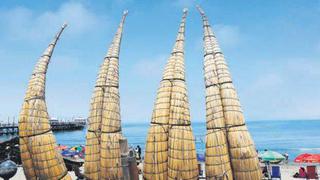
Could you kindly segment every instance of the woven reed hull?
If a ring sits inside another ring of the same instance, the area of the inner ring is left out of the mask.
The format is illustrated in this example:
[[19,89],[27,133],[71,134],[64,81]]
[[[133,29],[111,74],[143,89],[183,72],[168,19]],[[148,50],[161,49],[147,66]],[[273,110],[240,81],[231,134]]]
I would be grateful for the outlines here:
[[[44,95],[46,77],[43,72],[46,71],[48,64],[47,64],[49,60],[47,58],[45,59],[40,59],[35,70],[33,72],[32,77],[29,81],[29,85],[27,90],[26,93],[26,97],[33,97],[41,95]],[[39,65],[41,66],[38,66]]]
[[20,147],[20,154],[22,162],[24,173],[26,177],[26,178],[31,179],[36,179],[36,175],[34,169],[30,153],[29,153],[27,145],[28,140],[27,139],[29,138],[21,138],[19,139]]
[[[121,126],[120,107],[120,101],[119,92],[118,88],[114,87],[106,87],[104,90],[104,98],[103,103],[104,101],[102,112],[103,110],[101,126],[101,131],[104,132],[114,132],[119,131],[121,130]],[[118,139],[116,143],[119,143],[119,139]]]
[[152,118],[151,122],[156,123],[167,124],[169,119],[170,107],[170,99],[171,95],[172,83],[169,81],[161,81],[160,86],[157,93],[157,98],[154,105],[154,109],[152,114]]
[[253,142],[249,132],[248,131],[246,126],[238,126],[240,127],[235,127],[229,128],[228,133],[228,138],[230,150],[230,155],[235,179],[240,180],[260,180],[262,177],[262,173],[260,168],[256,150]]
[[214,56],[212,53],[212,50],[207,50],[204,52],[208,54],[204,57],[204,59],[203,66],[204,64],[203,70],[204,68],[205,85],[207,88],[207,86],[211,86],[217,84],[218,84],[218,79],[216,71],[216,67],[215,63]]
[[166,180],[168,175],[168,141],[168,125],[151,124],[147,137],[145,153],[144,165],[143,169],[144,173],[144,178],[148,180]]
[[[22,153],[22,157],[25,161],[26,167],[24,170],[28,179],[33,179],[33,178],[37,179],[50,180],[54,180],[63,178],[66,179],[71,179],[71,177],[67,174],[67,170],[64,164],[63,158],[60,154],[56,149],[55,136],[50,132],[45,134],[24,138],[19,142],[22,142],[22,149],[28,149],[31,155],[29,157],[27,153]],[[32,176],[33,175],[32,170],[28,168],[32,163],[36,177]],[[28,175],[31,175],[31,177],[29,178]]]
[[229,180],[233,179],[232,176],[231,168],[228,149],[225,130],[215,129],[217,130],[209,130],[207,131],[206,140],[206,172],[206,177],[210,179],[223,178],[221,179]]
[[224,114],[226,125],[231,127],[227,130],[229,144],[232,167],[234,176],[235,179],[244,180],[252,180],[261,179],[262,174],[259,165],[259,163],[255,147],[252,139],[244,123],[244,117],[242,112],[240,103],[235,89],[232,83],[225,83],[221,85],[221,94],[222,100],[224,107]]
[[101,126],[101,131],[108,132],[114,132],[120,130],[121,124],[120,117],[119,92],[118,88],[112,87],[96,87],[94,93],[94,97],[92,98],[91,107],[89,118],[89,129],[94,131],[95,130],[99,130]]
[[119,140],[121,136],[120,133],[102,133],[101,136],[101,142],[100,163],[100,170],[101,178],[99,179],[117,180],[123,178],[122,172],[121,161],[120,147]]
[[[185,77],[184,57],[182,53],[175,53],[175,54],[170,56],[164,70],[163,75],[163,79],[184,79]],[[179,46],[173,50],[172,52],[182,52],[183,50],[183,41],[179,41],[177,42],[176,42],[175,46]]]
[[[19,119],[19,136],[23,137],[28,136],[32,136],[32,135],[41,133],[49,130],[50,129],[50,125],[48,120],[49,118],[45,101],[41,99],[32,99],[24,102],[22,108]],[[28,93],[27,96],[28,98]]]
[[85,174],[86,178],[96,180],[94,179],[99,179],[100,165],[100,143],[99,134],[97,134],[93,132],[88,131],[86,137],[86,151],[84,167]]
[[218,86],[211,86],[206,88],[206,121],[207,129],[217,128],[221,128],[225,127],[224,116],[223,112],[223,108],[220,95],[220,91]]
[[237,93],[232,83],[226,83],[221,85],[221,94],[224,111],[224,115],[226,124],[228,126],[241,125],[245,123],[243,113],[241,107],[240,102],[237,96]]
[[93,95],[91,99],[90,109],[88,121],[88,130],[93,131],[100,131],[102,118],[103,110],[102,112],[103,104],[103,100],[104,93],[103,88],[99,87],[95,87]]
[[[99,70],[99,73],[97,78],[96,85],[104,85],[106,84],[114,86],[118,86],[119,82],[119,56],[118,51],[115,51],[109,54],[110,53],[108,53],[104,60],[104,61]],[[111,48],[113,48],[112,46]],[[111,56],[113,57],[110,57]]]
[[173,80],[175,81],[171,81],[172,85],[170,107],[170,115],[169,124],[170,124],[177,125],[175,124],[184,125],[189,125],[190,123],[189,103],[188,102],[187,90],[185,82],[180,80]]
[[198,179],[198,169],[196,153],[195,144],[195,140],[192,132],[192,128],[189,126],[172,126],[169,130],[169,139],[168,144],[169,142],[168,153],[168,179]]

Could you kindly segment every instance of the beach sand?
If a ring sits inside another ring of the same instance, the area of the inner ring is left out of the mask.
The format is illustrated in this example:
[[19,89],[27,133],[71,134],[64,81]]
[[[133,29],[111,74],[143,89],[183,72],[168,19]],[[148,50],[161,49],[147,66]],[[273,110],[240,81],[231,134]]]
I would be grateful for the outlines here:
[[[281,169],[281,175],[283,180],[300,180],[296,178],[293,178],[293,175],[297,172],[298,172],[300,165],[290,164],[281,164],[283,165],[279,165]],[[22,167],[18,167],[18,169],[17,174],[10,180],[21,180],[25,179],[25,178]],[[74,173],[73,172],[69,172],[70,176],[71,174],[72,179],[76,179],[76,177]],[[141,174],[139,179],[143,180]],[[318,165],[318,175],[319,173],[319,169],[320,167]],[[83,173],[83,168],[82,171]]]
[[[16,175],[12,178],[9,180],[22,180],[26,179],[23,171],[23,169],[21,166],[19,167],[18,168]],[[75,172],[69,172],[70,176],[71,174],[72,179],[76,180],[77,179],[74,173]]]

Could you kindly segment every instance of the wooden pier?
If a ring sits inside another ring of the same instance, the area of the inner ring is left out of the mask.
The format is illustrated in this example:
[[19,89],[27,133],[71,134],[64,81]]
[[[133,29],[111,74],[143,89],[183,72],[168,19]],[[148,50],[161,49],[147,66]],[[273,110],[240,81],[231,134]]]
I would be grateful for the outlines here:
[[[86,125],[86,119],[75,119],[71,121],[60,121],[55,119],[51,119],[50,122],[52,130],[53,131],[62,131],[75,130],[79,130],[83,129]],[[0,123],[0,135],[11,135],[18,134],[19,130],[18,129],[18,123],[14,122],[8,122],[6,123]]]
[[18,133],[18,124],[16,123],[1,123],[0,126],[0,135],[18,134],[16,133]]

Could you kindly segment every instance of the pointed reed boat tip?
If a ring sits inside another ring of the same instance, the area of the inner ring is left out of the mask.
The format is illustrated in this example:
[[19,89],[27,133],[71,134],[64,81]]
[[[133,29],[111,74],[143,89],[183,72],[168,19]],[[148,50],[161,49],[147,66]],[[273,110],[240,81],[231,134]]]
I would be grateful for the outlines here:
[[201,5],[196,5],[197,10],[198,10],[202,17],[203,16],[205,15],[205,14],[201,7],[199,6]]
[[67,21],[66,23],[65,21],[62,26],[63,29],[67,27],[68,25]]
[[[196,156],[194,136],[192,132],[190,117],[189,104],[187,93],[187,87],[185,81],[184,50],[184,44],[185,24],[187,13],[187,8],[183,9],[183,13],[176,39],[171,55],[168,59],[167,63],[163,72],[162,80],[159,87],[154,105],[150,127],[146,139],[145,156],[143,164],[143,175],[145,180],[152,180],[156,179],[160,180],[175,179],[198,179],[198,173],[197,158]],[[180,108],[176,108],[178,104]]]
[[94,92],[92,98],[91,108],[89,116],[89,121],[86,138],[86,150],[84,168],[84,173],[87,179],[123,179],[124,176],[122,170],[120,140],[124,139],[124,136],[122,135],[120,111],[119,78],[119,55],[124,22],[129,11],[125,10],[112,42],[109,48],[98,73]]
[[50,60],[60,36],[66,25],[63,25],[56,35],[53,40],[48,46],[36,64],[32,75],[29,81],[19,118],[19,130],[20,152],[21,159],[24,172],[26,179],[61,179],[68,180],[72,178],[69,175],[62,156],[55,148],[57,146],[54,134],[52,133],[51,126],[49,122],[49,116],[45,99],[46,78],[46,74]]
[[[203,23],[204,39],[203,37],[205,55],[204,58],[204,66],[206,90],[206,110],[207,124],[206,147],[206,176],[207,178],[224,176],[227,171],[228,178],[240,180],[253,179],[255,180],[262,179],[262,175],[256,150],[253,140],[247,128],[236,89],[233,84],[231,74],[213,31],[203,10],[199,6],[198,11],[202,16]],[[215,118],[215,114],[221,112],[221,118]],[[216,97],[214,102],[210,99],[213,95]],[[215,163],[216,159],[220,159],[219,164]],[[217,127],[221,128],[221,130],[217,131]],[[215,86],[215,84],[219,84],[219,86]]]
[[188,11],[188,8],[184,8],[183,11],[185,13],[189,12]]

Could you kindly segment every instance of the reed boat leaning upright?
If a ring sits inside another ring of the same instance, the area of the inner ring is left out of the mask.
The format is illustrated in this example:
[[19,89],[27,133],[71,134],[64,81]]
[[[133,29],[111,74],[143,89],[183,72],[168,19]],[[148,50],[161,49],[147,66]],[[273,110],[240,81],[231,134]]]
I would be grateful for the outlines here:
[[[206,177],[208,179],[216,179],[218,178],[226,180],[231,180],[233,179],[228,148],[226,127],[225,122],[222,101],[220,94],[220,90],[217,73],[217,69],[214,58],[213,53],[213,48],[212,43],[210,38],[214,36],[208,28],[208,22],[207,18],[203,14],[202,18],[203,20],[204,32],[203,43],[205,56],[204,57],[204,74],[206,98],[206,130],[207,128],[206,139],[205,161]],[[201,9],[197,8],[201,11]]]
[[19,135],[21,158],[25,176],[28,179],[34,180],[39,179],[43,180],[46,179],[50,180],[63,179],[67,180],[71,179],[66,168],[62,157],[56,149],[56,141],[51,129],[45,98],[45,89],[47,69],[56,44],[59,38],[66,26],[66,24],[64,24],[53,40],[38,61],[31,76],[26,93],[19,119]]
[[[245,121],[238,96],[232,81],[231,75],[223,54],[206,16],[203,10],[198,5],[198,9],[203,19],[203,27],[205,36],[205,65],[208,69],[209,66],[215,67],[215,71],[212,72],[212,75],[217,76],[218,81],[211,84],[206,84],[207,89],[213,86],[219,87],[219,91],[215,90],[214,94],[220,94],[221,101],[223,109],[223,115],[225,123],[228,149],[230,159],[233,178],[237,180],[260,180],[262,175],[259,164],[257,153],[253,141],[245,123]],[[218,104],[221,102],[217,101],[215,102]],[[211,142],[207,142],[209,145]],[[212,59],[209,61],[206,60]]]
[[119,56],[123,27],[128,11],[124,11],[122,19],[109,49],[103,63],[100,67],[91,101],[91,106],[89,116],[89,121],[86,139],[86,152],[84,168],[86,178],[95,180],[102,179],[114,180],[123,178],[121,163],[120,140],[122,137],[121,127],[120,108],[119,83]]
[[164,71],[154,106],[150,128],[147,137],[144,164],[144,177],[148,180],[184,179],[198,179],[198,169],[195,145],[195,139],[192,132],[187,91],[185,80],[184,53],[185,22],[187,14],[187,9],[184,9],[182,19],[176,41]]

